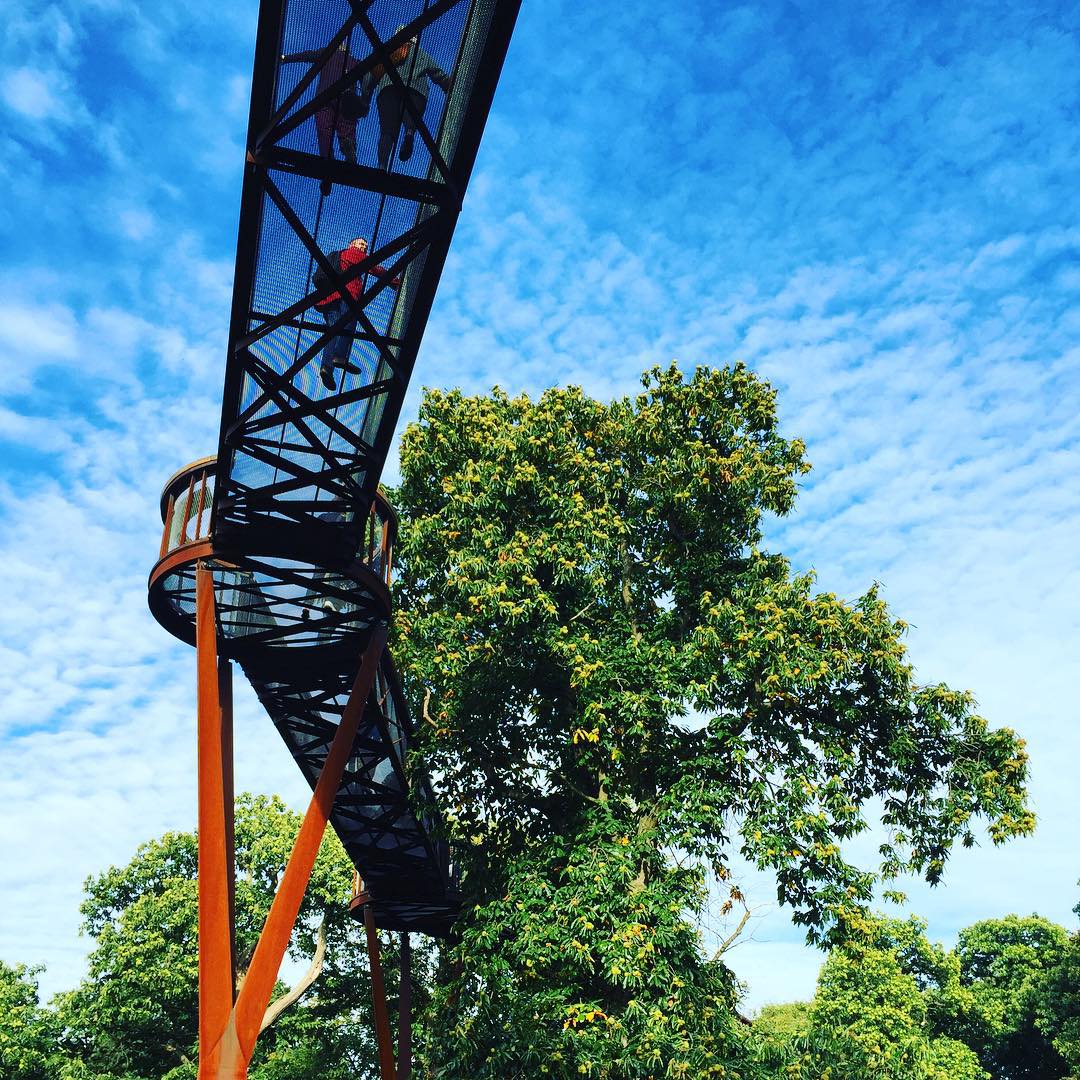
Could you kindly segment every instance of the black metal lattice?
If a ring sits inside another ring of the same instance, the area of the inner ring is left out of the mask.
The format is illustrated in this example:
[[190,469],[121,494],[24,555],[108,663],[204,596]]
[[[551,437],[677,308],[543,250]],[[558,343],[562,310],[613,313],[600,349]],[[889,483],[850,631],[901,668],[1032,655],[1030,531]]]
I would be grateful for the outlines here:
[[[214,509],[217,544],[304,557],[310,555],[309,525],[340,513],[339,531],[349,534],[360,526],[354,507],[369,505],[383,467],[519,5],[505,0],[277,0],[263,4],[257,50]],[[382,66],[383,79],[366,116],[355,121],[356,164],[345,160],[336,127],[320,147],[318,130],[339,122],[348,129],[356,98]],[[320,355],[335,332],[349,328],[349,362],[356,370],[333,369],[334,389],[326,389],[319,376]],[[389,161],[378,162],[384,95],[400,103],[408,123],[400,124]],[[359,236],[368,242],[368,256],[344,276],[328,257]],[[327,324],[318,304],[335,293],[347,300],[346,310]],[[348,68],[328,82],[320,72],[333,69],[342,48]],[[405,127],[415,127],[412,156],[402,161]],[[415,74],[429,62],[450,81]],[[330,279],[321,289],[312,284],[316,268]],[[419,82],[427,94],[406,94],[405,85]],[[308,59],[283,64],[280,57],[300,54]],[[348,296],[348,283],[361,283],[357,298]]]
[[[224,654],[239,662],[310,784],[318,779],[371,628],[390,617],[384,567],[374,566],[364,544],[379,481],[521,0],[261,0],[229,342],[210,531],[220,638]],[[447,933],[456,912],[457,897],[448,850],[427,813],[412,807],[433,805],[428,783],[404,770],[411,725],[389,653],[383,659],[330,820],[364,879],[380,926]],[[193,566],[174,559],[152,582],[151,606],[172,631],[187,638],[194,605]],[[344,332],[347,366],[321,374],[323,351]],[[368,253],[345,271],[333,255],[360,237]],[[323,302],[338,294],[345,308],[328,317]]]

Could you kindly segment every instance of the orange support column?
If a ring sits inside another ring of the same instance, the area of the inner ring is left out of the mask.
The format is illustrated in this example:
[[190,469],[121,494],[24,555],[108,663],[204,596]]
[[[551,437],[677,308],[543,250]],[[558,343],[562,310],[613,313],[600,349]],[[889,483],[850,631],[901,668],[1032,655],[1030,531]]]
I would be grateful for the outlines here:
[[364,921],[368,948],[373,1002],[380,1066],[381,1080],[396,1080],[396,1075],[385,989],[381,966],[377,932],[375,927],[372,906],[369,902],[363,907]]
[[222,771],[226,846],[226,866],[229,901],[230,955],[230,973],[231,997],[235,999],[236,968],[235,911],[235,827],[234,822],[235,806],[233,732],[232,667],[230,661],[218,659],[218,676],[221,719]]
[[[213,576],[201,562],[196,569],[196,632],[198,727],[198,838],[199,1080],[211,1080],[218,1075],[219,1057],[233,1006],[232,879],[231,735],[231,701],[227,715],[223,714],[220,690]],[[226,811],[226,772],[229,778],[229,807]],[[226,767],[226,749],[230,760]]]

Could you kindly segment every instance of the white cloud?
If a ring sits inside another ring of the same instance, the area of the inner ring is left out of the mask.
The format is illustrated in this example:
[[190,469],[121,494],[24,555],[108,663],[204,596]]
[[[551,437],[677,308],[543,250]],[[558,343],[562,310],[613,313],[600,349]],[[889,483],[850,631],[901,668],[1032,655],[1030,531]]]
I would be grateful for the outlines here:
[[53,303],[43,302],[34,305],[0,304],[0,345],[17,354],[8,361],[17,364],[24,359],[73,357],[77,343],[75,316],[70,309]]
[[8,107],[29,119],[62,121],[64,114],[61,98],[53,93],[58,80],[56,75],[25,67],[6,73],[0,85],[0,95]]
[[128,239],[140,242],[148,240],[156,231],[157,223],[153,214],[144,208],[135,206],[120,208],[116,216],[117,223],[122,234]]

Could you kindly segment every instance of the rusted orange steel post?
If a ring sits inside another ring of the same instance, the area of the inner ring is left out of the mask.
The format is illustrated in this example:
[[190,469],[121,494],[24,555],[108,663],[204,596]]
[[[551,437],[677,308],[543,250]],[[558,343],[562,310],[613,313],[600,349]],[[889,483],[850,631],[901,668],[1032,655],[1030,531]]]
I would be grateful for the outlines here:
[[228,889],[230,944],[230,994],[234,999],[236,986],[235,893],[235,825],[234,821],[235,801],[234,775],[232,669],[230,661],[218,658],[218,671],[219,697],[221,717],[222,772],[226,846],[226,869]]
[[226,772],[231,779],[231,760],[226,767],[224,750],[231,747],[231,734],[223,720],[219,676],[213,576],[201,562],[196,569],[196,639],[198,727],[198,912],[200,1080],[216,1077],[220,1055],[233,1006],[232,908],[231,893],[232,811],[226,808]]
[[398,1080],[411,1080],[412,1049],[411,1044],[411,946],[409,931],[404,931],[399,934],[400,942],[399,1025],[398,1030]]
[[368,903],[363,910],[369,958],[371,983],[379,1057],[381,1080],[396,1080],[396,1074],[385,988],[380,961],[378,937],[375,926],[372,905]]

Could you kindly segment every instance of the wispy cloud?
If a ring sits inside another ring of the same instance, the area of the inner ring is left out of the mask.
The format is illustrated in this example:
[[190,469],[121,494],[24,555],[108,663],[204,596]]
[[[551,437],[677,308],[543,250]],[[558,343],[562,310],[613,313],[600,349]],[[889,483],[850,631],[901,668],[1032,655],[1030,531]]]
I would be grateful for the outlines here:
[[0,96],[8,107],[28,118],[37,121],[51,119],[63,122],[70,122],[63,106],[63,97],[55,91],[70,89],[66,86],[57,88],[57,75],[25,67],[7,73],[0,85]]

